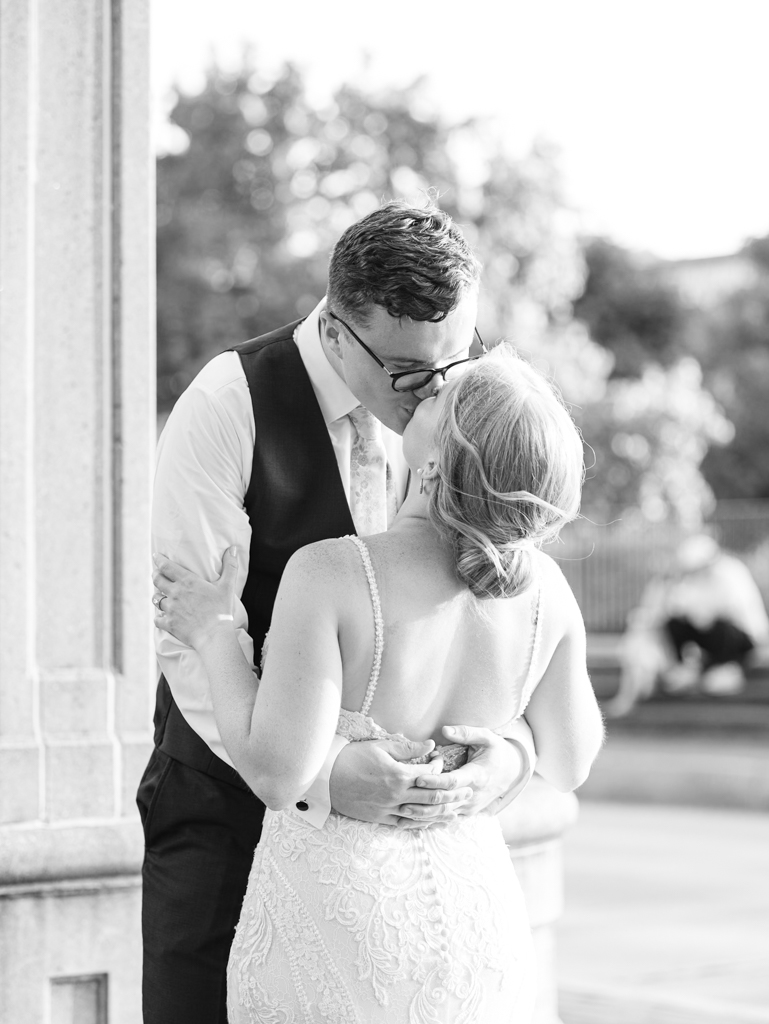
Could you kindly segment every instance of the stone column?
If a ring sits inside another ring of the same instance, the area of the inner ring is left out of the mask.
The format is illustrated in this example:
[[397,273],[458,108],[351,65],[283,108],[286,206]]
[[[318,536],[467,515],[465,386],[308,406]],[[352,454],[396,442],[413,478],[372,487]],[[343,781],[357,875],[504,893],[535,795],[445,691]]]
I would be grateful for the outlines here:
[[555,961],[555,925],[563,909],[563,887],[562,834],[577,818],[577,800],[574,794],[559,793],[536,774],[524,792],[500,814],[500,820],[513,863],[524,893],[538,957],[539,987],[534,1024],[560,1024]]
[[150,144],[148,0],[0,0],[0,582],[0,1020],[28,1024],[139,1024],[140,1012],[139,874],[143,844],[133,798],[150,746],[149,726],[154,665],[150,637],[149,504],[154,437],[153,178]]

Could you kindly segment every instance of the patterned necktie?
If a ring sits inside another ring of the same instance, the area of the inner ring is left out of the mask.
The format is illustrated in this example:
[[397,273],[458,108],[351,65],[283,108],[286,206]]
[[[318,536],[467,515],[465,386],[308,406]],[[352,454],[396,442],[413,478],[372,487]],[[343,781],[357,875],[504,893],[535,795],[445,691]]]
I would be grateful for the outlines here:
[[382,438],[380,422],[363,406],[358,406],[348,414],[357,434],[351,450],[351,471],[350,502],[352,515],[358,535],[363,536],[384,532],[394,519],[396,508],[395,489]]

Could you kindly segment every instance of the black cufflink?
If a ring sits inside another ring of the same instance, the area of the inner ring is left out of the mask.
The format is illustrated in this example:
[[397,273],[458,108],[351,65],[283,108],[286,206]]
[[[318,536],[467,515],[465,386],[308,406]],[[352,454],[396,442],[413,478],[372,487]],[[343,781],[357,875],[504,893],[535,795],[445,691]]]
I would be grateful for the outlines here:
[[303,800],[299,800],[295,805],[297,810],[302,811],[306,811],[310,808],[307,802]]

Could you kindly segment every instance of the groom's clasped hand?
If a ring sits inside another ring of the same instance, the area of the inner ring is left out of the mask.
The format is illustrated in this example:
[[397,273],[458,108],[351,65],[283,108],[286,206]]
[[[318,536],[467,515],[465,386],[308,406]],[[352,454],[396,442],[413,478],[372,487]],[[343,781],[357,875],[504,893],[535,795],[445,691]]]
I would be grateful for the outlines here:
[[[468,746],[468,762],[451,772],[443,772],[443,759],[433,740],[393,739],[374,740],[358,746],[354,765],[339,757],[330,776],[331,805],[340,813],[362,820],[415,829],[448,823],[463,815],[471,815],[484,811],[495,812],[510,788],[510,779],[525,768],[517,748],[489,729],[447,725],[443,730],[446,743]],[[233,615],[238,567],[237,549],[233,546],[223,551],[221,576],[211,583],[162,554],[153,553],[155,624],[198,651],[218,633],[235,631]],[[429,755],[428,763],[406,763]],[[376,803],[370,798],[376,789]]]

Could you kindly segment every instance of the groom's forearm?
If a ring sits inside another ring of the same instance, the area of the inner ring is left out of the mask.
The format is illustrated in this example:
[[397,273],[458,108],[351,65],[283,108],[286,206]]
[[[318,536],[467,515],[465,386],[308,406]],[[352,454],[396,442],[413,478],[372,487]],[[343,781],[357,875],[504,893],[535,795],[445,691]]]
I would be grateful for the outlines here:
[[349,743],[348,739],[336,733],[324,763],[317,776],[302,795],[300,799],[285,809],[297,817],[306,821],[315,828],[322,828],[332,810],[330,791],[330,778],[337,758],[342,749]]

